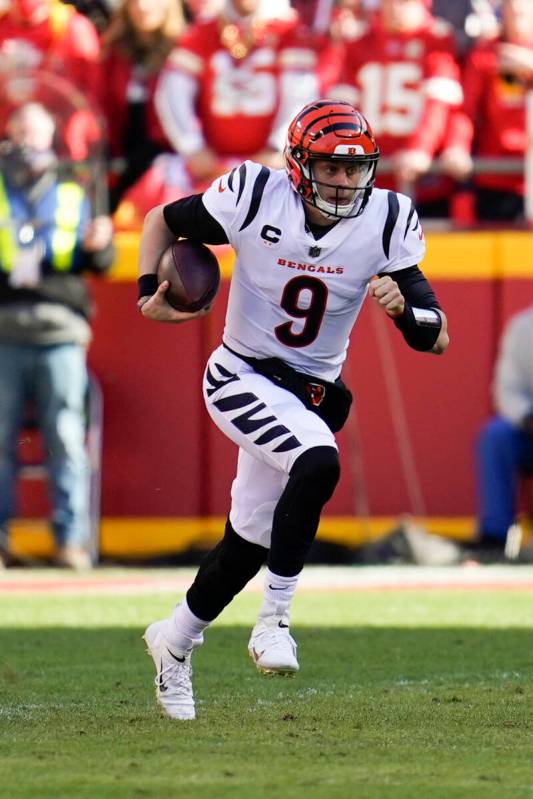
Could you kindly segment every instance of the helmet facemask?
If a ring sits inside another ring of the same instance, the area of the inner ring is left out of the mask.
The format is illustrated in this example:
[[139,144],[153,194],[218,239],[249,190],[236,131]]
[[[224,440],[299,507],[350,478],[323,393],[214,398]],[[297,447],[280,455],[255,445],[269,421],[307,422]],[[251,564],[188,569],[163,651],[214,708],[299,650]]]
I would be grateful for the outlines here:
[[[312,204],[329,217],[336,218],[349,218],[356,217],[362,212],[374,183],[377,158],[374,162],[363,156],[360,160],[352,159],[309,159],[308,164],[309,178],[312,190]],[[316,174],[318,167],[317,161],[327,166],[328,162],[337,167],[345,168],[347,177],[341,186],[334,182],[328,182],[328,178],[319,180]]]

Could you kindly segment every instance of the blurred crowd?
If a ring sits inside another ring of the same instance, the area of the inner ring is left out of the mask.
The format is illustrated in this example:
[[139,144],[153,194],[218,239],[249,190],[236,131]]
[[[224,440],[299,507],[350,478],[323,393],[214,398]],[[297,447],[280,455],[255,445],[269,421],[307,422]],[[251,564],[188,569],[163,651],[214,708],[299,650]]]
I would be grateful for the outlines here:
[[97,214],[109,210],[116,229],[137,229],[150,206],[204,189],[216,177],[247,157],[273,167],[281,167],[285,130],[295,110],[320,95],[348,99],[361,109],[374,129],[382,156],[376,184],[403,190],[415,198],[422,217],[449,218],[459,224],[522,220],[524,213],[524,158],[527,147],[526,100],[533,71],[533,4],[528,0],[343,0],[78,0],[74,4],[51,0],[0,0],[0,125],[4,128],[12,107],[31,101],[42,103],[55,118],[57,155],[87,187]]

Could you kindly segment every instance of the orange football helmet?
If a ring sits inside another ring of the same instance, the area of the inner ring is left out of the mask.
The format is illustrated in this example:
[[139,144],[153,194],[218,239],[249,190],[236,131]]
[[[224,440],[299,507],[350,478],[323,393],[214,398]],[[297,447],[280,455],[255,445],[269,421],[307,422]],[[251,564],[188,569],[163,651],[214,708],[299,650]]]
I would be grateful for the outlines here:
[[[304,201],[316,207],[328,217],[340,218],[357,216],[364,210],[374,185],[376,168],[379,157],[379,150],[369,124],[363,115],[348,102],[325,99],[306,105],[291,122],[284,154],[286,169],[291,185]],[[317,180],[313,173],[313,160],[350,163],[357,175],[357,181],[351,201],[347,203],[340,200],[340,191],[337,186]],[[337,190],[335,202],[327,201],[320,193],[320,187]]]

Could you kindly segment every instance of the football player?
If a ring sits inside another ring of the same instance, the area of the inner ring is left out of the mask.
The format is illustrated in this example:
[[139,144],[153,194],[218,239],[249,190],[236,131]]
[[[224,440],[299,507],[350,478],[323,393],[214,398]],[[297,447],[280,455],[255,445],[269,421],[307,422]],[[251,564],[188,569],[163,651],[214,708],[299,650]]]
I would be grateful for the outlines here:
[[175,311],[165,300],[167,281],[158,286],[156,271],[161,255],[176,237],[187,237],[211,244],[231,243],[236,255],[222,342],[210,357],[205,373],[203,391],[207,409],[216,425],[239,447],[238,467],[231,494],[231,507],[223,539],[205,558],[190,589],[169,618],[149,625],[144,637],[157,669],[157,699],[171,718],[192,719],[195,713],[190,673],[191,651],[202,642],[205,629],[266,562],[263,602],[249,641],[249,653],[261,672],[286,674],[298,671],[297,646],[289,631],[290,604],[308,552],[316,533],[322,509],[333,493],[339,477],[339,459],[335,434],[346,421],[352,396],[340,377],[352,328],[367,293],[399,329],[411,348],[441,355],[448,346],[447,320],[418,265],[424,254],[424,237],[416,210],[408,196],[373,188],[379,150],[367,120],[350,104],[325,99],[305,106],[290,124],[285,152],[285,170],[275,170],[247,161],[214,182],[207,192],[152,209],[146,217],[139,252],[139,308],[146,319],[179,323],[202,315],[207,309],[192,314]]

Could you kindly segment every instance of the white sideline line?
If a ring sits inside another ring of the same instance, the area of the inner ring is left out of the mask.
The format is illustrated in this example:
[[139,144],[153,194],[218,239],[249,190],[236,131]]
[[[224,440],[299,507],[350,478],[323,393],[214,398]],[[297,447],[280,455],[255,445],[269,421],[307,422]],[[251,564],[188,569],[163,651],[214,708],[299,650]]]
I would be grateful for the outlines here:
[[[505,565],[498,566],[423,567],[415,566],[330,567],[310,566],[305,569],[300,578],[299,589],[305,591],[354,591],[435,590],[533,590],[533,566]],[[11,570],[0,573],[0,595],[46,593],[75,594],[131,594],[180,593],[186,591],[193,579],[196,570],[192,568],[170,569],[108,569],[96,570],[83,575],[72,575],[52,570],[43,571]],[[259,574],[247,587],[245,591],[261,591],[263,580]]]

